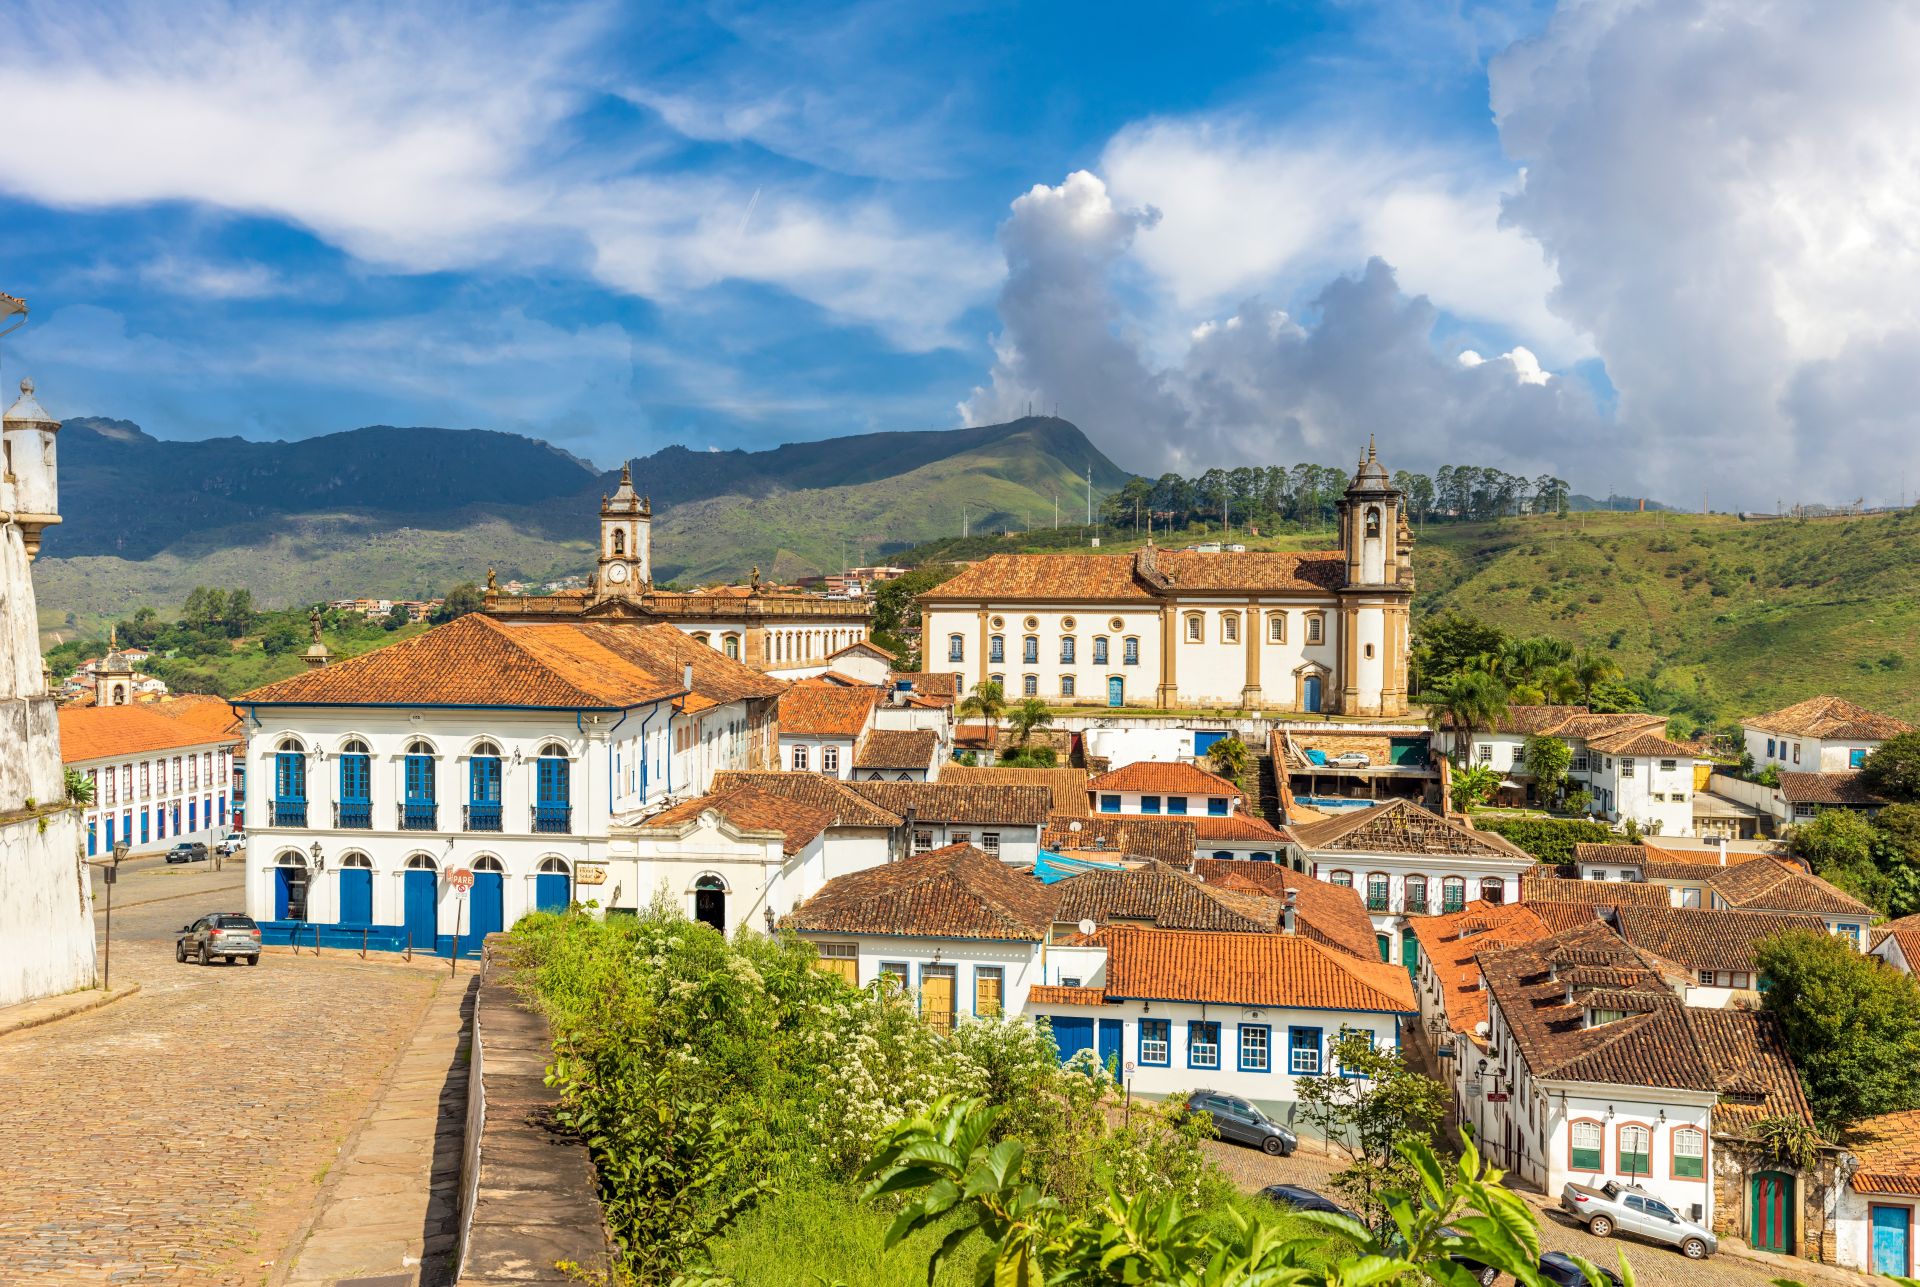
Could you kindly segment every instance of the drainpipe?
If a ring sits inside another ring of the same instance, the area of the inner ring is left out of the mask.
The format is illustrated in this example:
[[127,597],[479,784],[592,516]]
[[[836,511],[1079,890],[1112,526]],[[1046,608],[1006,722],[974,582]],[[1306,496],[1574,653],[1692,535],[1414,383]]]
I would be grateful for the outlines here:
[[607,755],[609,786],[609,814],[611,818],[617,785],[614,779],[614,759],[615,749],[613,743],[614,734],[627,721],[631,710],[623,710],[620,718],[608,731]]
[[[644,807],[648,794],[648,779],[647,736],[651,720],[658,714],[660,704],[656,702],[650,706],[648,714],[643,721],[639,739],[641,750],[640,779],[641,803]],[[669,715],[669,731],[672,716]]]

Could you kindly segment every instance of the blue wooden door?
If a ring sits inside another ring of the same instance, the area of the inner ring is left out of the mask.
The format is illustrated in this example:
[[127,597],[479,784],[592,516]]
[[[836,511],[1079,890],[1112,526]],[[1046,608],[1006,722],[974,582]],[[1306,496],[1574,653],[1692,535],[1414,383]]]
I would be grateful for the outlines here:
[[1064,1063],[1080,1050],[1092,1049],[1094,1045],[1094,1022],[1092,1018],[1060,1016],[1051,1016],[1051,1030],[1057,1045],[1060,1060]]
[[1196,756],[1206,756],[1215,744],[1225,739],[1228,735],[1225,731],[1215,730],[1195,730],[1194,752]]
[[409,869],[404,874],[404,924],[415,951],[434,951],[437,932],[437,873],[430,869]]
[[1118,1019],[1099,1019],[1098,1043],[1097,1054],[1102,1066],[1113,1070],[1115,1077],[1121,1076],[1124,1062],[1123,1047],[1123,1022]]
[[1872,1265],[1874,1273],[1905,1277],[1911,1274],[1910,1251],[1912,1209],[1905,1206],[1875,1205],[1871,1209],[1872,1245]]
[[339,873],[340,923],[349,926],[365,926],[372,924],[372,871],[367,868],[343,868]]
[[1317,676],[1310,676],[1305,679],[1303,687],[1303,708],[1309,712],[1319,712],[1321,708],[1321,679]]
[[478,871],[474,873],[474,884],[469,894],[468,923],[467,936],[471,946],[477,946],[487,934],[499,932],[504,929],[504,875],[499,872]]
[[1115,676],[1108,679],[1108,706],[1113,707],[1120,707],[1124,705],[1124,681],[1122,677]]
[[275,871],[275,908],[274,919],[280,921],[288,919],[291,889],[291,879],[294,874],[294,869],[279,866]]
[[569,876],[564,873],[539,873],[536,877],[536,908],[543,911],[565,911],[570,902]]

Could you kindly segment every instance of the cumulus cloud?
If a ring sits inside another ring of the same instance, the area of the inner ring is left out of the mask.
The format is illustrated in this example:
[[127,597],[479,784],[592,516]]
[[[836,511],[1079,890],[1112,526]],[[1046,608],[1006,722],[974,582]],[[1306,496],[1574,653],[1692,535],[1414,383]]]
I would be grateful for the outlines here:
[[1082,170],[1056,186],[1038,186],[1016,200],[1000,235],[1009,273],[999,301],[1002,323],[992,375],[959,409],[975,424],[1019,415],[1030,402],[1050,406],[1091,429],[1112,455],[1133,468],[1191,470],[1238,463],[1344,462],[1372,432],[1397,445],[1393,466],[1433,467],[1448,460],[1498,461],[1516,471],[1563,468],[1600,423],[1590,398],[1576,383],[1545,379],[1531,353],[1517,349],[1499,359],[1463,365],[1434,346],[1435,305],[1402,292],[1391,267],[1376,257],[1355,275],[1335,277],[1312,302],[1310,325],[1254,297],[1191,331],[1182,352],[1166,363],[1151,362],[1115,288],[1124,256],[1158,232],[1156,211],[1119,207],[1100,178]]
[[1491,63],[1492,100],[1503,146],[1525,169],[1524,187],[1506,203],[1507,221],[1545,247],[1559,274],[1553,309],[1592,337],[1618,393],[1619,445],[1650,485],[1675,487],[1709,469],[1742,503],[1768,505],[1783,498],[1895,500],[1901,469],[1920,463],[1920,392],[1914,360],[1920,349],[1920,141],[1907,124],[1920,112],[1920,12],[1901,0],[1683,0],[1655,5],[1593,0],[1563,6],[1540,36],[1517,44]]

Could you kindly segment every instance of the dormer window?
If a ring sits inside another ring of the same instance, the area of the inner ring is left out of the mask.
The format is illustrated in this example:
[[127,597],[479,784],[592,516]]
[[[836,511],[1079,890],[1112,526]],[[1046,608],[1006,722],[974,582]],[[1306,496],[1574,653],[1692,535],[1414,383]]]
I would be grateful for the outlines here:
[[1589,1007],[1586,1012],[1586,1027],[1591,1028],[1623,1020],[1628,1016],[1626,1010],[1601,1007]]

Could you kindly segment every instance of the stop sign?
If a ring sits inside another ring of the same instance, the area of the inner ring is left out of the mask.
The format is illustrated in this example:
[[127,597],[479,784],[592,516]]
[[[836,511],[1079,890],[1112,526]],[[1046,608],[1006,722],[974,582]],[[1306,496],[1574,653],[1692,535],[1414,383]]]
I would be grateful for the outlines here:
[[473,871],[465,868],[456,868],[451,871],[448,877],[449,883],[454,890],[464,893],[472,887],[475,879]]

